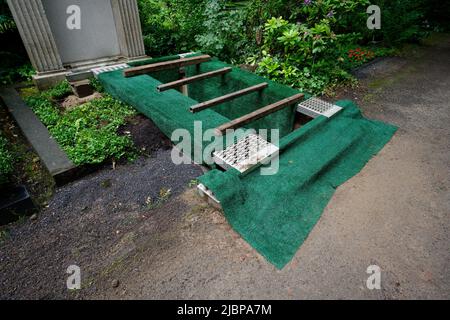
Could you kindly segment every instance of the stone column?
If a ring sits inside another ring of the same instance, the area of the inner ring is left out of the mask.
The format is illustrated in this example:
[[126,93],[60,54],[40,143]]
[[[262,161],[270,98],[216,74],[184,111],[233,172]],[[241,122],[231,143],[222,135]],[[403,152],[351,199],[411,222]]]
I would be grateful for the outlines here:
[[62,62],[43,7],[41,0],[7,0],[9,6],[30,59],[31,63],[38,73],[56,72],[64,70]]
[[137,2],[136,0],[112,0],[112,5],[115,18],[120,47],[123,55],[128,58],[133,58],[145,56],[145,51],[138,9]]

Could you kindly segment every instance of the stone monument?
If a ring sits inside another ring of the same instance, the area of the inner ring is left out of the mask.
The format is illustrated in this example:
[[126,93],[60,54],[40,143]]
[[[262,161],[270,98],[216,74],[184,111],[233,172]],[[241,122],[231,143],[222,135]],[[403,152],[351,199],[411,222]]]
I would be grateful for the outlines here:
[[88,74],[91,68],[126,62],[132,60],[136,60],[145,56],[145,52],[137,4],[136,0],[7,0],[11,11],[32,64],[37,72],[33,79],[39,88],[43,89],[62,80],[68,76],[77,75],[82,78]]

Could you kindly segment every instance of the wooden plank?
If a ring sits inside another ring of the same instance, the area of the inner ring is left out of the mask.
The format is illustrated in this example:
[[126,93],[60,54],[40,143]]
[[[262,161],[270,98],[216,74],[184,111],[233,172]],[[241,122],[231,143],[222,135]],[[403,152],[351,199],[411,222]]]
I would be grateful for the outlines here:
[[262,90],[268,86],[268,83],[263,83],[243,89],[226,95],[218,97],[213,99],[190,107],[190,111],[194,113],[198,112],[203,110],[214,106],[231,100],[239,97],[253,92]]
[[305,94],[297,94],[292,96],[285,99],[279,101],[273,104],[266,106],[246,115],[231,121],[220,126],[215,129],[215,133],[219,136],[225,134],[227,129],[234,129],[242,127],[247,124],[282,109],[283,108],[293,104],[303,99]]
[[[179,80],[187,78],[186,77],[186,68],[183,67],[179,69],[179,76],[178,78]],[[185,85],[180,88],[180,92],[184,95],[188,97],[188,87],[189,86]]]
[[205,79],[210,78],[224,74],[232,71],[232,67],[227,67],[225,68],[209,72],[194,76],[171,82],[158,86],[157,89],[160,92],[165,91],[171,89],[178,88],[185,85],[198,81]]
[[124,77],[130,77],[156,71],[166,70],[169,69],[178,68],[191,65],[197,65],[203,62],[209,61],[212,58],[208,55],[203,55],[187,58],[185,58],[156,63],[140,66],[129,68],[124,70]]

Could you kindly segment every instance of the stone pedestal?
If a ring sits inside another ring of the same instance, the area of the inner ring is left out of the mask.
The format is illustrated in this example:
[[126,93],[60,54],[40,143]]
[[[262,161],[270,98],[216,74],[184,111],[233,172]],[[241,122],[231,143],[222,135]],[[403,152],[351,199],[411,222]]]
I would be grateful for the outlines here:
[[[64,79],[67,73],[71,72],[72,68],[85,69],[101,65],[127,61],[129,59],[134,59],[145,56],[145,52],[137,4],[136,0],[110,0],[113,14],[114,24],[116,27],[117,38],[120,49],[120,56],[102,57],[98,59],[85,59],[81,55],[76,64],[67,61],[63,61],[57,46],[67,45],[67,43],[57,43],[48,20],[42,0],[7,0],[9,6],[28,54],[31,62],[37,73],[34,80],[40,89],[46,88]],[[83,43],[70,43],[70,45],[79,46],[83,46]],[[59,40],[61,42],[73,40],[71,38]],[[77,0],[81,4],[85,1],[93,1],[91,0]]]

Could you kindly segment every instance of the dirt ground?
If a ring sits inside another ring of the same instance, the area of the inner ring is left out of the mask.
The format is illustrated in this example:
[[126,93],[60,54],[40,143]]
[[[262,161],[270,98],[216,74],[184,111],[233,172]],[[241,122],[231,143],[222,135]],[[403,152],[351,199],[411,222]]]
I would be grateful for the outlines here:
[[[362,81],[359,88],[343,90],[336,98],[352,98],[359,104],[367,117],[393,123],[400,129],[389,144],[356,176],[338,188],[319,221],[292,261],[282,270],[276,270],[232,230],[222,215],[197,197],[191,180],[201,174],[201,169],[195,165],[174,166],[170,160],[170,150],[165,148],[152,152],[153,157],[143,157],[133,164],[121,164],[114,170],[108,167],[76,182],[59,189],[47,208],[35,219],[10,227],[10,238],[0,244],[0,299],[24,298],[123,299],[230,299],[371,299],[450,299],[450,191],[450,36],[443,36],[420,48],[412,47],[407,57],[385,59],[357,72]],[[67,267],[73,264],[81,268],[83,287],[78,291],[66,290]],[[367,268],[370,264],[381,267],[381,290],[370,290],[366,288]],[[171,189],[170,197],[158,206],[148,206],[146,198],[158,199],[161,189]]]

